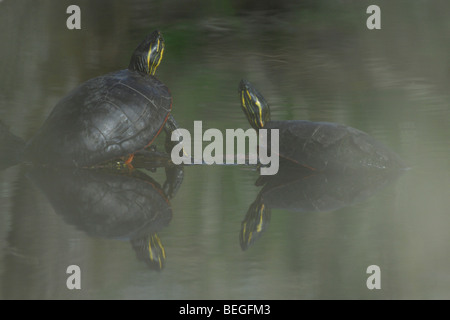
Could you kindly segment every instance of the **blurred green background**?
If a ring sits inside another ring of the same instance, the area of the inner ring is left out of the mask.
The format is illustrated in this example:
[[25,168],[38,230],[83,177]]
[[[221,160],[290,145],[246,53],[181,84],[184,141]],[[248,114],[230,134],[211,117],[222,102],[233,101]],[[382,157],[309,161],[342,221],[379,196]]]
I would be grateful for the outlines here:
[[[163,272],[154,272],[138,261],[128,242],[90,237],[58,216],[43,194],[26,177],[23,165],[0,172],[0,298],[45,299],[137,299],[409,299],[450,299],[450,256],[448,251],[450,220],[449,138],[450,26],[448,1],[334,1],[190,0],[186,1],[102,0],[89,1],[3,0],[0,6],[0,118],[16,134],[26,139],[36,132],[58,100],[79,84],[93,77],[127,67],[131,53],[145,35],[155,29],[162,30],[166,43],[165,57],[157,72],[157,77],[170,88],[173,96],[173,114],[182,128],[192,129],[194,120],[203,120],[203,128],[249,128],[239,105],[237,86],[241,78],[247,78],[261,91],[271,105],[273,119],[298,119],[339,122],[367,132],[398,153],[413,169],[365,202],[330,213],[303,213],[273,210],[270,228],[253,247],[244,252],[240,248],[238,238],[241,221],[260,188],[253,186],[258,176],[254,168],[207,166],[188,167],[182,188],[172,203],[173,219],[159,234],[168,255]],[[78,264],[82,271],[82,290],[70,291],[66,288],[66,266]],[[366,286],[366,268],[373,264],[380,265],[382,274],[382,289],[370,291]],[[373,3],[381,7],[381,30],[368,30],[366,8]],[[71,3],[81,7],[81,30],[68,30],[66,9]]]

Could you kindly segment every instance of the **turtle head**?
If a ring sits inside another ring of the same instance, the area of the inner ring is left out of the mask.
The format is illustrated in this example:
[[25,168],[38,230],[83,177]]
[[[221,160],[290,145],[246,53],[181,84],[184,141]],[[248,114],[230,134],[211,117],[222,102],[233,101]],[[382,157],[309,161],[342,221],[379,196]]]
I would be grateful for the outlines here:
[[131,70],[140,72],[151,75],[154,75],[162,59],[164,51],[164,40],[160,31],[156,30],[148,35],[142,42],[135,50],[133,54],[128,68]]
[[260,92],[249,82],[245,80],[241,80],[239,87],[239,91],[241,106],[251,126],[255,129],[260,129],[264,127],[267,121],[270,121],[270,109],[268,104]]

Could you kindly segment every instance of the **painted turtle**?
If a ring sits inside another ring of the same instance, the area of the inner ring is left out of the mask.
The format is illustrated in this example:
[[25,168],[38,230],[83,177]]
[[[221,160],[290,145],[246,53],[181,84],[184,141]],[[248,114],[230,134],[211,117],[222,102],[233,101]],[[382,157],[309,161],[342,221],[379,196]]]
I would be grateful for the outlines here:
[[150,145],[164,128],[170,141],[170,133],[178,126],[171,115],[172,101],[169,89],[154,76],[156,70],[162,59],[164,51],[164,41],[160,31],[154,31],[145,38],[132,55],[130,63],[127,69],[111,73],[88,80],[73,90],[57,104],[43,125],[37,133],[27,144],[25,151],[25,158],[37,163],[64,166],[89,167],[116,158],[127,157],[130,164],[134,153]]
[[[279,129],[279,152],[280,160],[309,168],[313,170],[356,170],[372,168],[377,169],[400,169],[405,167],[401,159],[393,152],[388,149],[369,135],[359,130],[344,125],[327,122],[315,122],[298,120],[276,121],[270,121],[270,107],[260,92],[248,81],[242,80],[239,85],[239,90],[241,106],[251,125],[254,129]],[[270,130],[267,131],[270,140]]]

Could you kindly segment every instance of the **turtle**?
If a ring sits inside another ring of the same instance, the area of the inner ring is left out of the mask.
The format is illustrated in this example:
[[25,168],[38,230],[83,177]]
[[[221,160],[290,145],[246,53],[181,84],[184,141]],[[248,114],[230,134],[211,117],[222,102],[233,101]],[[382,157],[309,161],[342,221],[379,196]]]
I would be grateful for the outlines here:
[[[117,71],[88,80],[74,89],[58,102],[36,134],[26,143],[23,155],[24,160],[39,164],[49,164],[53,166],[78,167],[86,168],[116,159],[124,159],[125,163],[131,167],[134,154],[150,146],[163,129],[166,133],[165,149],[169,153],[172,146],[171,133],[179,127],[171,114],[172,106],[172,98],[169,88],[154,76],[163,56],[165,45],[164,38],[159,30],[155,30],[142,41],[133,52],[127,69]],[[176,179],[182,179],[182,168],[173,167],[168,174],[174,178],[166,187],[174,193],[180,184]]]
[[33,166],[28,169],[26,175],[45,195],[56,213],[64,218],[65,222],[84,232],[91,237],[129,241],[136,254],[138,259],[144,262],[152,269],[160,271],[164,268],[166,256],[164,247],[158,235],[159,231],[168,226],[172,218],[172,209],[170,201],[159,183],[147,174],[139,170],[134,170],[130,172],[103,168],[94,170],[82,168]]
[[[255,130],[268,129],[268,139],[272,129],[278,129],[279,139],[279,152],[280,162],[286,162],[290,164],[302,166],[314,171],[351,171],[364,169],[389,170],[407,169],[401,158],[368,134],[357,129],[342,124],[327,122],[315,122],[304,120],[271,121],[270,108],[263,96],[249,81],[243,79],[239,84],[239,97],[242,108],[250,124]],[[260,141],[260,146],[265,147]]]

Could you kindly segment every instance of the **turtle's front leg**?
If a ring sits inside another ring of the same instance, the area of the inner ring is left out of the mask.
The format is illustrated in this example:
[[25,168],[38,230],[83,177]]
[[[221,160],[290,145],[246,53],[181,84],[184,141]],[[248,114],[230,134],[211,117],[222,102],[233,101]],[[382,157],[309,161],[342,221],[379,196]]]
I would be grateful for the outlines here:
[[[179,165],[173,165],[165,168],[166,174],[166,181],[164,184],[163,189],[165,193],[169,198],[173,198],[176,193],[180,187],[184,177],[184,168]],[[166,151],[170,156],[173,147],[178,143],[175,141],[171,141],[171,135],[174,130],[178,129],[178,126],[171,114],[169,116],[164,127],[166,134],[165,147]]]

